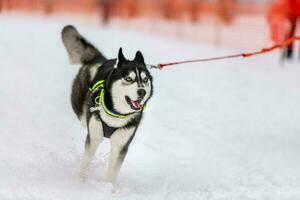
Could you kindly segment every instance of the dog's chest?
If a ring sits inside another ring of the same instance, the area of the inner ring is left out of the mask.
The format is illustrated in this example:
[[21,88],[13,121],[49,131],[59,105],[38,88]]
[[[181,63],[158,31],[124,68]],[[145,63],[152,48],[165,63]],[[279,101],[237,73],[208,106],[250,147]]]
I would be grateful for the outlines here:
[[103,133],[104,137],[109,138],[110,138],[117,129],[118,128],[114,128],[109,126],[105,123],[102,121],[101,121],[103,129]]
[[99,111],[99,115],[100,119],[110,127],[115,128],[119,128],[123,127],[127,125],[136,118],[137,114],[135,114],[135,113],[129,116],[122,118],[115,117],[110,115],[105,112],[106,111],[102,109]]
[[110,116],[105,113],[102,113],[101,110],[98,114],[97,112],[97,117],[99,121],[99,123],[102,123],[104,137],[109,138],[114,134],[117,129],[123,128],[129,125],[137,126],[138,124],[137,116],[135,115],[130,116],[125,118],[118,118]]

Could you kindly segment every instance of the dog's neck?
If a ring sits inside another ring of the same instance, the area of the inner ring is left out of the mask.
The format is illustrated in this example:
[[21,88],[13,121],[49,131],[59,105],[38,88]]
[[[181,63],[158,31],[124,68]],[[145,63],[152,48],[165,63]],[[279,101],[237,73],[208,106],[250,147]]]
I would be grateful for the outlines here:
[[109,92],[106,88],[105,90],[104,101],[104,103],[109,110],[117,114],[122,114],[118,112],[117,112],[114,107],[111,94],[110,91]]
[[[142,112],[136,112],[129,114],[127,114],[127,116],[123,118],[116,117],[109,114],[103,109],[99,110],[99,113],[101,121],[108,125],[110,127],[115,128],[119,128],[130,125],[130,123],[136,122],[140,120],[142,116]],[[122,115],[113,108],[113,104],[111,98],[111,96],[109,92],[106,92],[104,96],[104,101],[106,108],[115,113],[115,114]]]

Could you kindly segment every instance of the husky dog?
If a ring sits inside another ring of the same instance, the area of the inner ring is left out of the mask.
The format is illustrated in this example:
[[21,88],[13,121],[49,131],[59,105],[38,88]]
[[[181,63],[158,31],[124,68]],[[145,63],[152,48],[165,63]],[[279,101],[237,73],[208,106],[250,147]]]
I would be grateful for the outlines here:
[[105,180],[114,184],[131,142],[141,121],[144,107],[152,95],[153,90],[152,77],[147,69],[142,53],[138,50],[133,61],[127,60],[122,53],[122,48],[120,48],[116,59],[107,59],[88,41],[82,36],[79,33],[73,26],[70,25],[63,28],[62,33],[62,39],[65,47],[73,64],[82,64],[79,72],[74,80],[72,88],[71,101],[73,109],[78,117],[87,128],[87,135],[85,143],[85,151],[83,156],[80,174],[82,179],[85,179],[86,175],[91,163],[92,158],[98,146],[105,136],[111,140],[111,149],[108,167]]

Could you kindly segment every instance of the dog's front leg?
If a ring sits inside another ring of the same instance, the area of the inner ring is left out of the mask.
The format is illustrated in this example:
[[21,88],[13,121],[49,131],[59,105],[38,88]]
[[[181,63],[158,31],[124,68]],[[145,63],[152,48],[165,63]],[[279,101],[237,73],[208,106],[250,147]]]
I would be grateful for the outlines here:
[[115,183],[117,177],[121,166],[125,157],[127,152],[122,152],[122,148],[121,147],[113,146],[111,150],[110,157],[109,161],[107,174],[106,177],[106,181],[111,183]]
[[95,115],[93,115],[90,119],[88,123],[88,134],[86,139],[84,155],[83,156],[80,172],[80,176],[83,181],[86,177],[86,174],[89,168],[93,157],[96,151],[98,146],[101,142],[103,139],[103,132],[102,125],[100,121],[96,119]]
[[128,150],[129,145],[133,139],[136,128],[132,127],[133,128],[123,128],[116,130],[114,134],[111,137],[111,151],[109,161],[108,168],[106,176],[106,181],[108,182],[115,183],[116,180],[122,164]]

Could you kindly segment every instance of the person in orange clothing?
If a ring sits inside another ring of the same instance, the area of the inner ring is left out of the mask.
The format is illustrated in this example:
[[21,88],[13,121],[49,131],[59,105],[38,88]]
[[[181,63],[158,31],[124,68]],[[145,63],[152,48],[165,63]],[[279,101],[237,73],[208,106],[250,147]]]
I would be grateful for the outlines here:
[[114,1],[115,0],[98,0],[98,5],[100,9],[99,9],[101,13],[102,19],[103,24],[108,24],[110,21],[112,16],[112,12]]
[[[271,36],[272,40],[276,43],[280,43],[289,38],[295,35],[297,23],[297,21],[300,17],[300,0],[277,0],[272,6],[269,12],[268,17],[268,21],[270,26],[271,32]],[[293,56],[293,42],[292,44],[285,48],[283,52],[283,58],[291,59]]]

